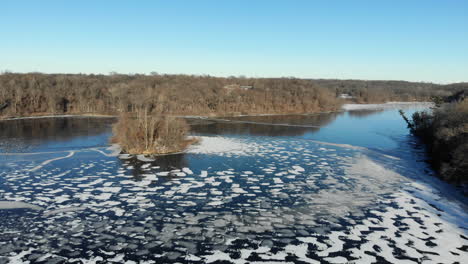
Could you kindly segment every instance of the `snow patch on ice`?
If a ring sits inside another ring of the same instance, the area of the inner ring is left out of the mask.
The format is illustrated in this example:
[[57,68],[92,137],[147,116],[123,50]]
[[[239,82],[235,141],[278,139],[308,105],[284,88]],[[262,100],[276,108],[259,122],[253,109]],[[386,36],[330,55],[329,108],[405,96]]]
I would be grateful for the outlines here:
[[244,140],[232,138],[222,137],[216,137],[200,136],[199,139],[199,143],[193,145],[187,149],[186,153],[203,154],[232,154],[242,156],[246,156],[258,151],[259,147],[255,144],[245,142]]

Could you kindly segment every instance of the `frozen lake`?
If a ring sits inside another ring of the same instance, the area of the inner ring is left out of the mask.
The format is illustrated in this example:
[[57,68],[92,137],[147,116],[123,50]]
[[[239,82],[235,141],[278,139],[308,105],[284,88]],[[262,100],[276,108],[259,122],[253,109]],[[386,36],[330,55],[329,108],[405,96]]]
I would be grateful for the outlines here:
[[428,105],[398,105],[371,109],[353,108],[347,112],[310,115],[270,116],[250,116],[230,118],[189,118],[193,135],[201,138],[200,144],[191,147],[186,153],[159,157],[152,161],[145,158],[117,154],[108,144],[113,119],[73,117],[10,120],[0,122],[0,263],[268,263],[422,263],[464,263],[468,258],[468,202],[455,188],[438,180],[425,162],[425,154],[416,139],[410,135],[396,108],[404,107],[408,114]]

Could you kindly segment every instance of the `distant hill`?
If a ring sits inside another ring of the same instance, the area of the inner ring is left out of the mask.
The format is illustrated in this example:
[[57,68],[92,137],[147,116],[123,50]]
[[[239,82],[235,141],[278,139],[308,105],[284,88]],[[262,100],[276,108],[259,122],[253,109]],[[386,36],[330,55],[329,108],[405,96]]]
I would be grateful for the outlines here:
[[461,89],[468,88],[468,83],[457,83],[445,85],[431,83],[421,82],[396,81],[390,80],[350,80],[328,79],[312,79],[309,81],[318,86],[335,90],[337,94],[348,94],[358,99],[358,102],[375,102],[390,101],[396,99],[412,100],[415,95],[420,98],[429,98],[433,96],[438,96],[443,97],[448,96]]

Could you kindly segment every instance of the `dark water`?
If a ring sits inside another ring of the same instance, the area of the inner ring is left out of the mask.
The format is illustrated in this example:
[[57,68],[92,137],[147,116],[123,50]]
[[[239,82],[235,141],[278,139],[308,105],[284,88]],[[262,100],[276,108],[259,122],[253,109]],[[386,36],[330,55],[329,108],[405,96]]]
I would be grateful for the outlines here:
[[56,118],[25,119],[11,120],[0,122],[0,150],[7,152],[11,151],[18,152],[45,152],[69,150],[76,150],[94,147],[102,147],[107,145],[112,132],[111,127],[115,119],[109,118],[73,117],[58,117]]
[[[152,162],[142,161],[135,157],[115,156],[109,148],[112,119],[98,118],[51,118],[1,121],[0,127],[0,262],[63,263],[176,263],[321,263],[418,262],[431,261],[444,263],[461,262],[467,258],[466,203],[454,188],[437,180],[425,162],[424,150],[408,131],[397,110],[359,111],[310,115],[264,116],[206,119],[190,119],[193,135],[201,137],[201,145],[193,147],[184,154],[161,156]],[[405,110],[410,114],[419,107]]]

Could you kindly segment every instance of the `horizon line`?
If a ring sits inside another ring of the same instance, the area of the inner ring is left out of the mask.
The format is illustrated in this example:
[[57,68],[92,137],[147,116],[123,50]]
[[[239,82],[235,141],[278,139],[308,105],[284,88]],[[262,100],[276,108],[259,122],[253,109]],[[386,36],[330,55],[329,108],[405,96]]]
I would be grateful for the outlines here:
[[287,76],[247,76],[243,74],[237,75],[225,75],[223,76],[204,73],[166,73],[153,71],[144,73],[138,73],[134,72],[124,73],[114,71],[110,71],[107,73],[100,72],[96,73],[88,72],[59,72],[23,71],[1,70],[0,75],[9,74],[33,74],[56,75],[96,75],[105,76],[120,75],[135,76],[140,75],[147,76],[170,75],[179,75],[192,76],[203,77],[226,78],[249,79],[296,79],[309,80],[350,81],[369,81],[392,82],[422,83],[423,84],[447,85],[456,84],[463,84],[468,83],[468,81],[434,82],[436,81],[412,81],[400,79],[370,79],[348,78],[323,78]]

